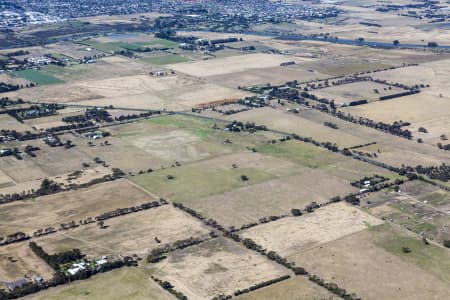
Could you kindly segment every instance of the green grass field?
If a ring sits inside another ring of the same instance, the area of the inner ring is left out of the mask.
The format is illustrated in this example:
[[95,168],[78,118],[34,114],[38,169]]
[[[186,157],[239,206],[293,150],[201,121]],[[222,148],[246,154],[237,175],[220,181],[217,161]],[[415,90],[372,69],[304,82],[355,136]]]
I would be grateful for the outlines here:
[[296,141],[288,141],[283,143],[273,144],[265,144],[260,146],[256,148],[258,152],[269,155],[290,160],[291,161],[300,165],[312,168],[321,168],[331,164],[335,163],[339,156],[331,153],[323,149],[304,143]]
[[92,299],[93,300],[120,300],[124,299],[131,300],[141,300],[145,299],[164,300],[173,299],[160,288],[141,270],[134,268],[124,268],[124,269],[96,275],[90,279],[76,282],[60,287],[53,288],[36,294],[26,299],[39,300],[55,300],[59,299],[72,300]]
[[[450,283],[450,256],[450,252],[447,250],[431,244],[427,245],[421,240],[417,238],[404,235],[399,235],[392,225],[384,224],[370,229],[376,238],[376,244],[385,250],[395,255],[400,257],[406,261],[412,263],[429,272],[446,282]],[[409,253],[404,253],[402,249],[404,247],[410,248],[411,252]]]
[[38,84],[39,85],[46,85],[64,83],[64,81],[44,71],[38,70],[21,70],[23,71],[18,71],[14,72],[17,76],[21,77],[27,80]]
[[[241,187],[269,180],[275,178],[271,174],[252,168],[227,169],[217,170],[210,170],[204,166],[188,165],[179,167],[169,168],[129,178],[130,180],[151,192],[159,196],[169,198],[170,200],[183,202],[191,199],[209,196],[209,195],[220,194]],[[249,177],[249,181],[241,181],[240,176],[245,175]],[[168,180],[167,175],[172,175],[175,179]]]
[[168,40],[160,39],[148,41],[130,43],[118,41],[116,42],[99,42],[95,40],[91,39],[89,40],[81,41],[82,44],[86,45],[99,50],[107,52],[112,52],[124,50],[128,50],[135,51],[139,49],[147,47],[174,48],[178,47],[178,44],[174,42]]
[[186,58],[181,56],[170,54],[172,55],[168,55],[156,56],[142,58],[142,62],[143,61],[147,63],[158,65],[174,64],[176,63],[187,62],[190,60]]

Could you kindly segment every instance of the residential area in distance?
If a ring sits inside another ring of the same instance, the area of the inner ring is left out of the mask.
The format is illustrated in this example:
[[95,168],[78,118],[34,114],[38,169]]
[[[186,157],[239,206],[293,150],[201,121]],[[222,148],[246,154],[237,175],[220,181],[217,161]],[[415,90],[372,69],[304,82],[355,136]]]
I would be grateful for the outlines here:
[[446,300],[450,294],[450,4],[449,0],[279,0],[197,0],[99,0],[0,0],[0,300],[83,300],[174,300],[337,300]]

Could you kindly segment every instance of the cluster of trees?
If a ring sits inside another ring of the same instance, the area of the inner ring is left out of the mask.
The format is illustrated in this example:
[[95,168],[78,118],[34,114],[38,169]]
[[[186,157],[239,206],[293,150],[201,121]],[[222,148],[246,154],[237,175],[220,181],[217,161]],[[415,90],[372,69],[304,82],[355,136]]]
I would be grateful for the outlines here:
[[[272,98],[278,98],[285,99],[289,101],[295,101],[299,100],[299,94],[300,94],[298,90],[289,86],[284,86],[280,87],[274,87],[269,91],[268,96]],[[295,84],[295,80],[294,83],[292,84]]]
[[39,257],[45,261],[53,270],[58,270],[60,266],[65,264],[79,260],[85,257],[79,249],[75,249],[62,252],[54,254],[49,254],[41,247],[32,241],[29,244],[30,249]]
[[137,266],[137,263],[132,257],[126,256],[121,259],[109,262],[97,267],[93,268],[88,268],[81,270],[75,275],[67,275],[60,271],[56,272],[51,280],[41,282],[37,283],[33,282],[29,282],[21,287],[18,287],[11,291],[0,290],[0,300],[9,300],[16,299],[45,290],[49,288],[70,283],[77,280],[84,280],[89,278],[96,274],[101,273],[107,272],[112,270],[124,267],[128,267]]
[[2,204],[20,200],[23,200],[56,193],[62,191],[61,186],[57,183],[49,179],[44,179],[41,183],[40,187],[36,190],[33,189],[26,192],[9,194],[0,194],[0,204]]
[[325,288],[331,292],[346,300],[361,300],[361,298],[355,294],[354,293],[350,294],[344,289],[339,287],[337,284],[333,283],[328,283],[326,282],[321,278],[315,275],[309,275],[308,278],[311,281],[319,285],[320,286]]
[[439,142],[438,144],[437,142],[437,147],[442,150],[445,150],[450,151],[450,144],[446,144],[446,145]]
[[173,295],[178,299],[183,300],[187,300],[188,298],[182,293],[176,290],[175,289],[173,285],[168,281],[165,281],[161,280],[154,276],[151,276],[152,279],[159,284],[162,288],[166,290]]
[[26,154],[32,157],[36,157],[35,151],[39,151],[41,149],[38,147],[30,145],[26,145],[24,151]]
[[234,121],[229,124],[227,124],[224,128],[232,132],[239,132],[243,131],[251,133],[255,133],[257,131],[263,131],[267,130],[266,126],[262,125],[256,125],[255,123],[251,122],[247,122],[245,123],[237,121]]
[[444,163],[442,164],[443,165],[426,167],[419,165],[415,167],[405,166],[403,166],[402,171],[406,173],[411,172],[416,172],[419,174],[428,176],[429,178],[439,180],[444,182],[448,182],[450,179],[450,166]]
[[77,115],[73,116],[69,116],[62,118],[62,122],[63,121],[67,123],[85,123],[89,121],[93,120],[97,122],[110,122],[114,121],[112,117],[106,109],[100,108],[87,108],[84,114]]
[[3,97],[1,98],[0,99],[0,107],[3,108],[7,107],[8,106],[12,106],[19,105],[25,103],[23,100],[23,99],[20,98],[16,100],[12,100],[8,97]]
[[58,109],[64,108],[64,106],[57,104],[41,104],[37,105],[33,105],[29,107],[25,108],[17,108],[7,110],[8,114],[15,118],[20,122],[24,120],[43,117],[54,115]]
[[0,246],[2,246],[6,245],[23,241],[30,239],[30,236],[22,232],[18,232],[13,234],[6,236],[8,237],[0,237]]
[[242,290],[238,290],[234,292],[234,296],[237,296],[251,292],[258,289],[266,287],[271,285],[288,279],[292,277],[289,275],[285,275],[271,280],[266,281],[253,285],[248,288]]

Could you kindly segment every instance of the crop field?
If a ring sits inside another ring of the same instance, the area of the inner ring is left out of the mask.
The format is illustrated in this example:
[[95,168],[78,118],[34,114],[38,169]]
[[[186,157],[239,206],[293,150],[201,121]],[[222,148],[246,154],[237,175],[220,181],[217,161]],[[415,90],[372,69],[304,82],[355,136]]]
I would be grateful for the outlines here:
[[159,65],[164,65],[185,62],[189,61],[190,60],[186,58],[178,55],[162,55],[160,56],[149,56],[142,59],[142,61],[143,61],[150,64]]
[[[151,173],[135,176],[131,180],[146,189],[164,198],[168,198],[174,201],[184,201],[192,199],[226,192],[234,189],[269,180],[276,177],[277,168],[276,164],[273,160],[272,169],[267,169],[261,162],[268,159],[255,154],[242,154],[238,153],[214,158],[208,160],[170,168],[162,169]],[[240,180],[242,175],[248,176],[249,180],[245,181]],[[239,168],[233,168],[232,164],[238,164]]]
[[128,268],[98,275],[91,279],[86,281],[77,282],[69,286],[53,288],[35,295],[23,298],[29,300],[55,300],[59,299],[76,300],[87,298],[102,300],[142,299],[167,300],[173,299],[156,284],[152,282],[142,270],[135,268]]
[[[356,190],[345,181],[335,177],[327,175],[324,171],[305,169],[294,171],[300,174],[267,181],[240,188],[221,194],[214,195],[204,198],[196,198],[181,202],[186,203],[187,206],[195,209],[204,215],[216,220],[222,225],[229,226],[239,227],[245,224],[256,222],[261,218],[276,215],[289,215],[292,208],[302,208],[314,201],[318,203],[326,202],[335,195],[345,195]],[[320,179],[322,184],[328,186],[327,191],[314,184]]]
[[[18,160],[12,156],[2,157],[0,161],[1,170],[18,183],[49,177],[57,176],[81,170],[83,161],[84,162],[93,164],[93,160],[95,156],[88,156],[82,151],[82,147],[74,147],[70,149],[66,149],[62,147],[50,147],[41,141],[38,140],[29,142],[24,145],[24,143],[12,145],[14,147],[19,147],[22,149],[28,144],[41,148],[37,152],[35,158],[24,154],[22,160]],[[82,142],[70,134],[60,136],[62,141],[71,140],[76,145]],[[55,156],[61,157],[64,161],[54,160]]]
[[353,101],[360,100],[377,101],[380,97],[394,94],[399,93],[405,91],[399,88],[392,87],[374,82],[357,82],[348,84],[326,88],[318,90],[313,92],[313,94],[321,98],[334,99],[337,104],[347,104]]
[[[410,122],[412,124],[409,127],[414,136],[421,137],[425,143],[429,143],[434,144],[440,141],[439,137],[442,135],[450,135],[449,123],[450,113],[450,105],[448,99],[430,95],[426,93],[391,100],[383,101],[355,107],[348,107],[342,110],[351,114],[376,120],[391,123],[401,120]],[[429,131],[425,134],[418,132],[419,127],[423,127]],[[407,106],[407,110],[403,109]]]
[[64,83],[64,81],[56,77],[55,77],[44,71],[34,70],[22,70],[24,71],[19,71],[15,72],[15,75],[23,78],[31,82],[33,82],[39,85],[44,85],[59,84]]
[[[431,245],[426,245],[420,240],[401,232],[389,225],[383,225],[374,227],[328,243],[321,247],[317,247],[292,256],[291,260],[308,269],[314,274],[319,276],[327,282],[334,282],[350,291],[368,299],[376,299],[380,297],[387,299],[438,299],[445,298],[448,293],[448,269],[449,255],[447,250]],[[411,253],[403,253],[402,247],[410,247]]]
[[243,300],[277,299],[304,300],[306,299],[311,300],[320,300],[322,299],[335,300],[340,298],[328,291],[317,286],[306,278],[297,276],[298,277],[293,278],[247,294],[236,297],[236,299]]
[[[88,225],[56,235],[45,237],[39,240],[39,244],[51,253],[65,251],[75,248],[79,248],[88,255],[98,257],[104,255],[132,255],[136,254],[142,256],[149,254],[152,249],[190,237],[204,237],[208,235],[210,231],[207,227],[197,220],[190,217],[186,214],[168,205],[151,209],[105,221],[106,228],[102,229],[94,224]],[[132,235],[133,239],[128,238]]]
[[[222,154],[230,153],[234,148],[228,147],[220,141],[216,143],[212,140],[207,141],[207,137],[215,135],[214,130],[209,128],[207,123],[204,127],[196,126],[179,128],[175,127],[159,125],[158,122],[171,117],[161,117],[148,121],[135,123],[113,128],[112,135],[146,153],[162,164],[167,165],[173,164],[177,161],[183,163],[203,159]],[[187,126],[190,124],[186,122]]]
[[31,127],[19,122],[13,117],[7,114],[0,114],[0,121],[2,125],[2,129],[13,130],[21,131],[26,130],[31,130]]
[[[420,165],[435,165],[444,162],[450,162],[450,158],[445,152],[440,150],[435,146],[424,144],[420,144],[413,140],[409,140],[384,133],[383,132],[341,120],[320,112],[311,110],[307,110],[299,113],[301,117],[318,124],[321,125],[326,121],[331,122],[337,125],[339,129],[336,134],[352,135],[354,138],[363,139],[372,142],[376,142],[377,144],[367,147],[356,149],[365,152],[370,153],[377,152],[376,160],[396,166],[407,165],[413,166]],[[367,107],[378,104],[378,102],[362,106]],[[313,132],[311,135],[313,138],[318,139],[317,135]]]
[[[0,236],[4,236],[18,231],[29,232],[42,228],[52,226],[56,227],[60,224],[89,217],[94,217],[102,213],[119,208],[130,207],[154,200],[155,198],[135,187],[124,180],[117,181],[96,185],[82,191],[71,191],[47,196],[43,196],[32,200],[19,201],[4,205],[0,213],[1,215]],[[42,213],[36,214],[37,209]],[[26,223],[22,222],[26,218]]]
[[232,88],[236,88],[239,86],[249,86],[269,83],[274,84],[283,84],[289,81],[297,80],[299,82],[307,81],[320,78],[326,78],[327,76],[314,70],[308,69],[302,63],[298,63],[297,65],[286,67],[277,66],[264,68],[258,68],[246,70],[244,71],[234,72],[232,76],[228,74],[220,74],[207,77],[209,81]]
[[161,47],[173,48],[178,47],[178,44],[169,40],[149,38],[149,40],[143,39],[138,39],[138,41],[130,42],[119,38],[107,37],[108,38],[93,39],[85,40],[78,42],[81,44],[102,51],[112,53],[116,51],[129,50],[133,51],[148,47],[156,48]]
[[98,95],[97,99],[92,99],[84,101],[77,101],[76,103],[91,105],[113,105],[119,107],[138,108],[157,109],[166,108],[172,110],[183,110],[204,103],[227,99],[238,99],[248,95],[249,93],[235,89],[220,86],[215,84],[207,83],[199,79],[188,77],[181,75],[161,78],[151,77],[148,75],[134,75],[95,81],[86,82],[76,85],[82,89],[87,90],[92,94]]
[[[204,77],[216,75],[230,74],[232,73],[241,72],[253,69],[270,68],[279,66],[281,63],[286,61],[286,56],[260,53],[258,53],[239,56],[235,56],[195,62],[183,63],[173,65],[169,65],[170,68],[180,72],[199,77]],[[296,59],[295,60],[302,63],[305,59]]]
[[254,253],[225,238],[217,238],[189,248],[171,253],[167,259],[153,266],[155,276],[172,283],[176,289],[182,292],[190,299],[210,299],[220,294],[228,295],[239,289],[246,288],[257,283],[277,278],[290,273],[276,264],[268,260],[263,256]]
[[269,128],[290,133],[295,133],[301,136],[307,137],[311,137],[321,142],[332,142],[344,147],[349,147],[357,145],[369,143],[369,139],[360,138],[347,133],[330,128],[322,124],[318,124],[293,114],[265,107],[263,108],[255,109],[226,117],[231,121],[232,120],[244,121],[242,122],[251,121],[259,125],[265,125]]

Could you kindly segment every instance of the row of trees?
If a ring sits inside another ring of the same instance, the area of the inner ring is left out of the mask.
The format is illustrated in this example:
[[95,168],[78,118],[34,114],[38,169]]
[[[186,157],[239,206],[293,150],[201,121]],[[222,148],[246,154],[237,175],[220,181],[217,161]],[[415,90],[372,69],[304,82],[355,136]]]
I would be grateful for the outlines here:
[[79,249],[75,249],[62,252],[54,254],[49,254],[41,247],[32,241],[29,244],[30,249],[39,257],[45,261],[53,270],[58,270],[60,266],[69,263],[82,259],[85,257]]
[[266,281],[256,284],[253,285],[248,288],[242,290],[238,290],[234,292],[234,296],[238,296],[244,294],[249,293],[255,290],[266,287],[271,285],[288,279],[292,277],[289,275],[284,275],[274,279]]
[[164,199],[160,199],[160,201],[157,201],[147,202],[140,205],[127,208],[119,208],[113,211],[106,212],[100,215],[95,217],[95,220],[100,221],[105,221],[105,220],[133,213],[158,207],[162,205],[166,205],[167,203]]
[[168,291],[170,294],[174,295],[177,299],[182,300],[187,300],[188,298],[181,292],[177,291],[173,285],[168,281],[164,281],[152,275],[151,278],[157,283],[164,289]]
[[361,300],[361,298],[355,294],[353,293],[349,293],[344,289],[339,287],[337,284],[333,283],[328,283],[326,282],[321,278],[315,275],[311,275],[307,278],[311,281],[325,288],[331,292],[346,300]]
[[25,233],[21,232],[17,232],[9,235],[5,237],[0,237],[0,246],[4,246],[10,244],[19,242],[24,241],[30,239],[30,236]]
[[164,245],[164,246],[152,249],[151,253],[147,256],[147,262],[152,263],[156,263],[160,261],[165,258],[164,254],[174,251],[178,249],[183,249],[195,245],[199,244],[209,239],[217,237],[217,234],[212,230],[209,235],[201,238],[199,237],[191,237],[187,239],[179,240],[169,244]]

